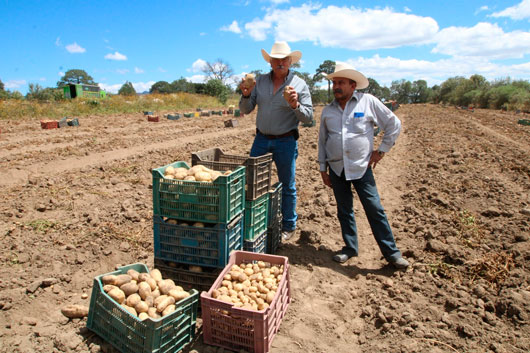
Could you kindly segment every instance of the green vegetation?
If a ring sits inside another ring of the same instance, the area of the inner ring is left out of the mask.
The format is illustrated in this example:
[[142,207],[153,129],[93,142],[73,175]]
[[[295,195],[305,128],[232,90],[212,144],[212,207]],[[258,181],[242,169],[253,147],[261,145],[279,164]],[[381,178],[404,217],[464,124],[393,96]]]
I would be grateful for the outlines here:
[[56,226],[56,223],[53,222],[48,220],[41,219],[37,219],[27,223],[26,225],[30,227],[35,231],[36,231],[43,233],[49,231],[47,230]]
[[131,82],[127,81],[122,85],[122,86],[118,92],[119,95],[123,95],[128,96],[136,95],[136,91],[133,86]]

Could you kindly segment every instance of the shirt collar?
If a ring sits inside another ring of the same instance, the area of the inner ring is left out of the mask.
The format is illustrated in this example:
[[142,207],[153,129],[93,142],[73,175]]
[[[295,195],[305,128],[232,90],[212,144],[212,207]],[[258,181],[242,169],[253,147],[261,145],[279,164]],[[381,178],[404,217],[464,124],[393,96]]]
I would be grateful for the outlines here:
[[[284,83],[290,81],[290,80],[294,74],[292,70],[289,69],[288,74],[285,78],[284,81]],[[272,69],[269,73],[269,77],[272,82],[273,79],[273,71]]]
[[[354,91],[354,92],[350,98],[348,102],[352,100],[360,101],[359,100],[359,98],[361,94],[360,92]],[[336,106],[340,106],[337,100],[335,98],[332,103],[332,104]]]

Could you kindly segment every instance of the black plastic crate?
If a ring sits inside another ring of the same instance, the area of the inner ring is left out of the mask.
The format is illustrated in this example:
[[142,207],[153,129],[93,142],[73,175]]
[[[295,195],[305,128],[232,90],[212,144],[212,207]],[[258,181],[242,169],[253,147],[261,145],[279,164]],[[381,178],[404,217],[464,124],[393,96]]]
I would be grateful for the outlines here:
[[234,170],[239,166],[246,166],[246,200],[254,200],[268,192],[271,186],[272,162],[272,153],[268,153],[262,156],[256,157],[241,156],[225,154],[219,147],[192,153],[192,166],[199,164],[218,171]]
[[154,267],[160,270],[163,278],[171,279],[178,285],[187,290],[195,289],[199,292],[208,291],[216,279],[223,268],[201,267],[201,272],[190,270],[191,266],[186,264],[163,260],[155,257],[154,262]]
[[279,222],[269,226],[267,229],[267,244],[266,253],[271,254],[275,254],[281,245],[281,231],[282,227],[281,220],[280,218]]
[[267,231],[263,232],[263,233],[256,237],[252,240],[244,240],[243,248],[245,252],[246,251],[247,251],[255,253],[266,253],[267,243]]

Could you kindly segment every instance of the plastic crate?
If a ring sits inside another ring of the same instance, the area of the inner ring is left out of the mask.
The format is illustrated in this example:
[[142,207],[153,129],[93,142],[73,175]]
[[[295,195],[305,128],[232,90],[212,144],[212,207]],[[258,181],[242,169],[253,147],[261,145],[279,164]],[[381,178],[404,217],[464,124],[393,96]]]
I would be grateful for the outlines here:
[[199,164],[203,165],[211,169],[222,171],[233,170],[240,166],[246,166],[246,200],[254,200],[268,192],[271,186],[272,160],[272,153],[268,153],[262,156],[254,157],[231,155],[226,154],[219,147],[192,153],[192,166]]
[[269,193],[268,193],[253,201],[245,200],[244,225],[244,240],[253,240],[256,236],[261,234],[266,231],[268,219]]
[[275,223],[267,228],[267,242],[266,253],[271,254],[275,254],[280,246],[281,246],[281,231],[282,227],[281,220],[280,218],[279,222]]
[[[103,290],[101,279],[103,275],[95,277],[93,286],[87,323],[87,327],[113,346],[122,353],[167,353],[180,351],[186,344],[193,340],[195,332],[199,293],[195,290],[190,291],[190,296],[176,303],[177,308],[175,312],[158,319],[148,319],[141,321],[108,296]],[[118,268],[118,270],[104,275],[112,275],[125,274],[130,268],[142,273],[149,271],[144,264],[134,264]]]
[[266,253],[267,247],[267,231],[265,231],[254,239],[252,240],[244,240],[243,246],[243,250],[255,253]]
[[160,216],[154,215],[154,251],[155,257],[165,260],[194,265],[214,267],[223,267],[227,264],[231,250],[242,250],[243,244],[243,216],[242,213],[228,224],[224,223],[218,223],[210,227],[198,227],[183,225],[176,225],[167,223]]
[[67,124],[70,126],[78,126],[80,125],[79,122],[78,118],[74,118],[72,119],[67,121]]
[[194,289],[200,292],[204,291],[208,291],[215,281],[222,270],[222,268],[217,268],[203,267],[201,272],[189,271],[189,265],[159,259],[155,257],[154,262],[155,268],[159,269],[164,279],[165,278],[172,279],[177,284],[181,286],[186,290]]
[[282,189],[282,182],[278,182],[273,185],[269,194],[269,201],[268,220],[267,225],[270,226],[278,221],[279,217],[281,219]]
[[159,116],[154,116],[150,115],[148,116],[147,117],[147,121],[152,122],[159,122]]
[[168,166],[190,168],[186,162],[175,162],[166,166],[157,168],[152,170],[153,182],[153,204],[154,214],[163,217],[189,221],[198,221],[206,223],[228,223],[244,210],[245,191],[244,187],[245,179],[245,167],[239,167],[227,176],[220,176],[213,182],[203,182],[168,179],[163,179],[164,171]]
[[68,124],[67,117],[64,117],[58,121],[58,127],[61,128],[68,126]]
[[[289,265],[287,257],[241,251],[236,251],[232,255],[228,264],[212,286],[209,291],[201,293],[201,303],[203,324],[202,326],[204,343],[223,347],[233,351],[245,350],[249,352],[262,353],[268,352],[291,300]],[[283,275],[274,298],[269,307],[261,311],[256,311],[237,308],[233,304],[214,299],[212,295],[213,290],[219,288],[225,274],[229,272],[232,265],[256,261],[264,261],[276,265],[284,265]]]
[[183,115],[185,116],[183,117],[190,118],[194,117],[194,113],[184,113]]
[[51,129],[58,128],[58,121],[52,120],[41,120],[40,122],[42,130],[43,129]]
[[143,111],[143,114],[146,115],[153,115],[155,114],[151,111]]
[[174,114],[167,114],[166,118],[169,120],[177,120],[181,118],[180,114],[176,113]]

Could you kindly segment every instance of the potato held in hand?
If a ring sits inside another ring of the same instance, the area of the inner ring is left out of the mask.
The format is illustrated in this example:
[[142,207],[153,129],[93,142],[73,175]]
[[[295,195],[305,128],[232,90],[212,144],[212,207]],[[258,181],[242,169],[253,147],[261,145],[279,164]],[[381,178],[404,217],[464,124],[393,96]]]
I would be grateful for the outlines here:
[[245,75],[245,76],[242,83],[243,88],[245,88],[251,90],[254,86],[256,84],[255,75],[250,73],[249,73]]
[[284,99],[289,103],[291,95],[291,91],[295,89],[291,86],[285,86],[283,93]]

